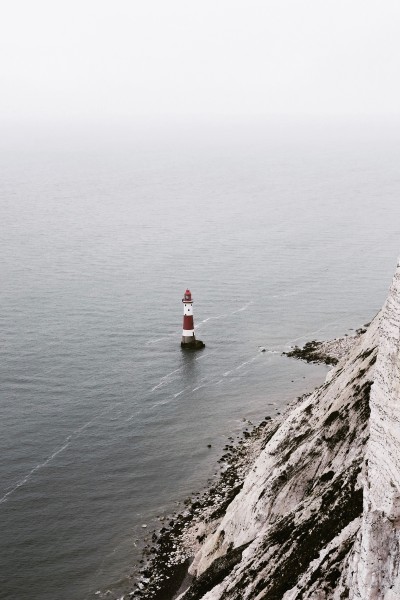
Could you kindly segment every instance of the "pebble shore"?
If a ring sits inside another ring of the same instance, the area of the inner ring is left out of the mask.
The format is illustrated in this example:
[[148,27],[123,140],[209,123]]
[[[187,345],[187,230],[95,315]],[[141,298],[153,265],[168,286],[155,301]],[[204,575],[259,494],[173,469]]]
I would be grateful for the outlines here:
[[161,529],[152,533],[152,546],[145,548],[144,555],[145,564],[140,570],[140,576],[133,591],[129,592],[128,597],[146,600],[172,600],[177,594],[187,575],[187,568],[205,536],[216,528],[227,507],[242,487],[243,481],[267,440],[272,436],[278,425],[277,421],[268,416],[256,427],[248,420],[244,421],[245,429],[240,440],[235,442],[233,437],[229,438],[230,443],[225,446],[224,453],[219,460],[220,472],[212,483],[211,487],[202,493],[186,499],[182,512],[170,518],[160,521]]

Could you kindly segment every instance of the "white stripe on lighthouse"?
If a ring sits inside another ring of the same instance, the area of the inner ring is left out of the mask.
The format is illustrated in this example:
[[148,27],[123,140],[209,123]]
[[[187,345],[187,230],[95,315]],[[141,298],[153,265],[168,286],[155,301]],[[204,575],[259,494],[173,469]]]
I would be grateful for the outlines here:
[[191,330],[187,330],[183,329],[182,334],[182,335],[186,337],[190,337],[194,335],[194,331],[193,329]]

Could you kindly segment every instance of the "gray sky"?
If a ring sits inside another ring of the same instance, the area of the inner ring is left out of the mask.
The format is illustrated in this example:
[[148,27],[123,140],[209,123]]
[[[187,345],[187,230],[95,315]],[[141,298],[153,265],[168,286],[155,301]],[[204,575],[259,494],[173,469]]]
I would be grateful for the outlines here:
[[32,119],[110,118],[141,115],[160,116],[164,115],[375,114],[398,114],[400,105],[400,2],[395,0],[203,0],[196,2],[188,0],[13,0],[3,3],[0,24],[1,117],[8,119]]

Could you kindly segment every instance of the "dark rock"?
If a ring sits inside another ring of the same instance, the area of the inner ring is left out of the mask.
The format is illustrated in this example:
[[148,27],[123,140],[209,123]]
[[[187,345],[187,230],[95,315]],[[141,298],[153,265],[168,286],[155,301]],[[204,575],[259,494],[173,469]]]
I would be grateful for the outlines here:
[[284,355],[298,359],[304,360],[310,363],[324,363],[330,365],[336,365],[338,361],[336,358],[327,355],[320,351],[321,345],[322,347],[322,343],[314,340],[306,343],[303,348],[296,346],[289,352],[283,352],[283,356]]
[[200,340],[194,340],[196,341],[187,343],[181,342],[181,347],[182,349],[195,350],[199,350],[205,348],[205,344]]

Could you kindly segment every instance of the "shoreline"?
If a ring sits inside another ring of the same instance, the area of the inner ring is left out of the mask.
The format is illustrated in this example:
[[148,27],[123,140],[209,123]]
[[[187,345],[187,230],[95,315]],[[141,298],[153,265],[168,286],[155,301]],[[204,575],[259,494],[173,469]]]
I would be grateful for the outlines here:
[[[273,417],[267,416],[257,426],[247,420],[243,423],[247,426],[235,441],[233,437],[228,438],[230,443],[225,445],[223,454],[217,462],[220,466],[220,471],[205,489],[186,499],[183,503],[185,509],[177,515],[160,518],[161,529],[152,532],[152,546],[144,548],[142,560],[147,562],[139,569],[140,576],[135,583],[135,588],[124,597],[145,600],[177,600],[190,586],[194,579],[188,571],[202,542],[218,525],[225,513],[225,510],[242,488],[244,480],[253,467],[255,461],[282,422],[295,406],[313,393],[310,391],[290,401],[282,412]],[[293,351],[282,353],[288,357],[316,363],[324,363],[333,367],[347,353],[366,331],[365,326],[356,330],[355,334],[320,342],[314,341],[306,343],[302,348],[294,347]]]
[[331,340],[321,341],[313,340],[305,343],[303,347],[295,346],[291,347],[291,350],[281,353],[287,357],[302,360],[308,363],[324,363],[328,365],[335,366],[342,357],[351,350],[353,346],[367,330],[370,323],[366,323],[363,327],[358,328],[355,332],[355,334],[350,336],[346,334],[345,336]]
[[225,452],[218,460],[220,471],[205,490],[186,499],[183,503],[185,509],[176,516],[162,517],[160,531],[152,533],[152,547],[144,550],[143,556],[146,562],[139,571],[140,577],[136,583],[136,588],[128,593],[128,597],[155,600],[174,600],[183,592],[182,585],[194,556],[202,541],[211,530],[221,520],[226,508],[241,489],[244,481],[263,445],[273,434],[278,426],[279,414],[277,418],[267,417],[256,426],[246,419],[246,428],[236,441],[231,436],[224,448]]

